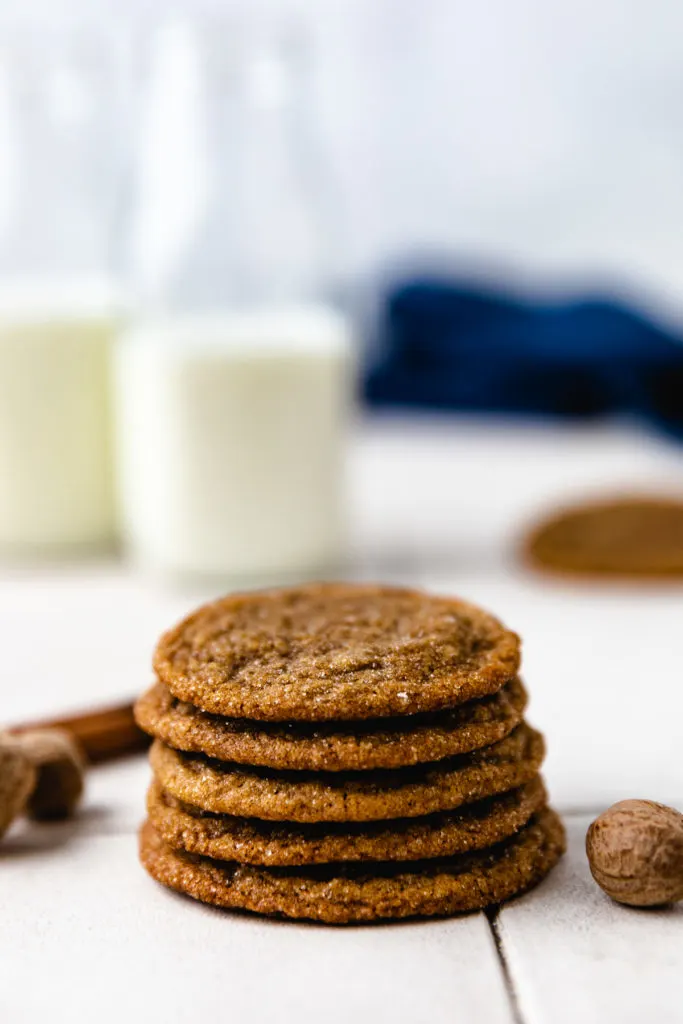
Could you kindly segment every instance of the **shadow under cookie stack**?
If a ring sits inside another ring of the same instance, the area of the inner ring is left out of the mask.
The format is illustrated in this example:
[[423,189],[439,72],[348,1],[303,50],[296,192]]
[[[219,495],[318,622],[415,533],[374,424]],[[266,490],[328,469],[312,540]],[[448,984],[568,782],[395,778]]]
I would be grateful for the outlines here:
[[549,808],[539,771],[545,752],[543,737],[523,721],[527,697],[519,675],[519,639],[489,614],[464,602],[405,589],[341,584],[316,585],[230,596],[199,609],[160,639],[154,657],[157,682],[136,704],[136,721],[155,738],[150,754],[153,776],[140,842],[141,862],[160,883],[204,902],[223,907],[338,924],[426,915],[449,915],[497,904],[531,888],[549,872],[564,851],[564,832],[558,816]]

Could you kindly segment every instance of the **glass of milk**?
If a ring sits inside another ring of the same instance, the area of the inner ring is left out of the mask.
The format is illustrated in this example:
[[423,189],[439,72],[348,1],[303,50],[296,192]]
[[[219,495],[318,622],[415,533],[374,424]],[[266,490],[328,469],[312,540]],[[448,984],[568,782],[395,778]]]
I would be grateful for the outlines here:
[[132,249],[138,312],[116,348],[116,429],[120,511],[126,545],[138,562],[164,575],[214,577],[240,586],[335,574],[344,558],[344,449],[350,408],[352,348],[348,324],[331,300],[339,251],[335,212],[308,109],[303,41],[277,5],[257,4],[226,15],[215,11],[192,23],[174,22],[162,32],[152,66],[148,140],[156,140],[143,155]]
[[60,557],[111,546],[115,535],[110,417],[109,366],[115,323],[115,290],[112,284],[112,241],[124,156],[121,133],[124,71],[115,28],[107,22],[101,9],[95,18],[83,10],[69,18],[62,6],[35,2],[4,6],[0,19],[0,558]]
[[120,492],[124,537],[139,562],[168,576],[216,576],[237,583],[267,582],[335,572],[342,557],[344,538],[343,503],[343,447],[348,406],[349,365],[347,328],[342,319],[325,307],[306,307],[190,317],[145,324],[129,330],[117,348],[117,423]]
[[64,557],[93,552],[111,546],[115,531],[111,453],[109,366],[114,320],[105,303],[97,299],[90,306],[82,285],[71,295],[66,286],[59,286],[51,297],[48,283],[32,282],[24,287],[15,284],[0,293],[0,557],[6,560]]

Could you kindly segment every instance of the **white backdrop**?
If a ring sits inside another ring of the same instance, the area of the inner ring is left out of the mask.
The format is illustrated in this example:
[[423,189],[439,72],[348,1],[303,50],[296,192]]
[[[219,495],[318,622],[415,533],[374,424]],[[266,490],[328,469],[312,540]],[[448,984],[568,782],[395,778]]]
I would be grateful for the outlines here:
[[[445,253],[457,260],[558,281],[603,277],[655,297],[660,309],[683,312],[683,148],[683,5],[671,0],[419,0],[269,0],[276,5],[298,3],[311,27],[316,71],[315,97],[329,156],[338,179],[347,230],[346,265],[354,273],[415,253]],[[0,25],[7,13],[42,8],[95,11],[107,7],[112,18],[146,24],[177,6],[199,12],[203,6],[254,6],[255,0],[105,0],[0,0]],[[163,173],[170,181],[178,169],[166,160]]]
[[332,0],[314,5],[321,60],[321,91],[328,134],[349,206],[358,264],[381,260],[411,248],[440,249],[546,273],[599,274],[639,285],[683,308],[683,135],[680,116],[683,100],[683,8],[673,0],[514,0],[420,0]]

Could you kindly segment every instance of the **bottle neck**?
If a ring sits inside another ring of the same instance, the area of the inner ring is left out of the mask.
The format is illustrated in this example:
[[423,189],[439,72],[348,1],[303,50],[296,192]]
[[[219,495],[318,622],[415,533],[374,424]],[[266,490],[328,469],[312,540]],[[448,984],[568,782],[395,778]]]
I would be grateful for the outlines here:
[[87,21],[79,25],[15,24],[3,34],[0,44],[0,123],[4,200],[0,214],[0,275],[43,278],[108,277],[113,273],[112,241],[130,128],[126,126],[127,69],[122,54],[122,37],[110,35],[107,26]]
[[173,259],[163,254],[168,265],[157,286],[160,303],[183,311],[217,309],[239,305],[299,304],[310,300],[321,301],[328,284],[329,215],[323,169],[317,151],[312,115],[308,108],[307,63],[304,50],[276,23],[231,26],[209,19],[194,24],[186,37],[185,88],[190,97],[184,127],[176,117],[176,130],[187,142],[170,141],[193,156],[189,182],[179,184],[179,204],[187,203],[188,183],[194,193]]

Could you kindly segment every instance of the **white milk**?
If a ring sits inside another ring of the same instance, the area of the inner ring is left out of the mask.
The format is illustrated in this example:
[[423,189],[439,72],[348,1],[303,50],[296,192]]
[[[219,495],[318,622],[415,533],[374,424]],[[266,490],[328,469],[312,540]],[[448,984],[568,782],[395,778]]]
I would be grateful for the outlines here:
[[0,295],[0,557],[59,555],[111,544],[114,531],[114,518],[110,444],[109,361],[114,324],[113,317],[63,301],[55,302],[44,294],[21,295]]
[[137,560],[165,574],[216,576],[236,582],[268,581],[335,570],[343,554],[343,452],[349,400],[349,344],[345,322],[323,307],[189,317],[140,325],[128,331],[117,346],[115,382],[120,498],[124,536]]

